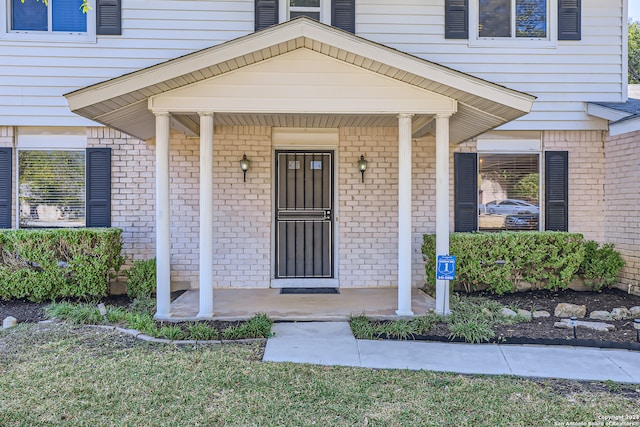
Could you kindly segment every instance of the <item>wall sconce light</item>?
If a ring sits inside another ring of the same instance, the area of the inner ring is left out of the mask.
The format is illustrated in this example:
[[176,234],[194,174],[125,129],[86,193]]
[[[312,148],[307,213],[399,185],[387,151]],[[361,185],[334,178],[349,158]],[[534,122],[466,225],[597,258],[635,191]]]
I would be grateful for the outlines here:
[[367,161],[364,157],[362,154],[358,162],[358,168],[361,174],[362,178],[362,182],[364,182],[364,174],[367,168]]
[[240,161],[240,166],[243,173],[244,182],[246,182],[246,174],[250,167],[250,161],[247,159],[246,154],[243,154],[243,158]]

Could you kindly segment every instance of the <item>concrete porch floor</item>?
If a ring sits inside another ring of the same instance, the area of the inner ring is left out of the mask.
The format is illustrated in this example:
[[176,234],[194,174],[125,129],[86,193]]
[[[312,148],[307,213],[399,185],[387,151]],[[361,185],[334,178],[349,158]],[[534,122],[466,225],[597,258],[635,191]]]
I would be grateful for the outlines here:
[[[214,315],[210,320],[224,320],[228,321],[245,320],[257,313],[266,313],[272,320],[303,321],[329,321],[348,320],[350,316],[364,314],[371,318],[383,320],[397,318],[395,311],[397,307],[397,288],[341,288],[339,294],[280,294],[280,289],[213,289]],[[204,320],[197,317],[199,309],[199,289],[186,291],[172,302],[170,307],[171,321]],[[431,309],[435,309],[435,300],[419,289],[412,288],[412,310],[416,316],[425,314]]]

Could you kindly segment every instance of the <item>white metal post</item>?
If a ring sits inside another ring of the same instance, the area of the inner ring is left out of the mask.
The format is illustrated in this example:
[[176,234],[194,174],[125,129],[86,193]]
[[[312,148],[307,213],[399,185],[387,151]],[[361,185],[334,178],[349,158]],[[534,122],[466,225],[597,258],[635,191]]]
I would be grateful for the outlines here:
[[[438,114],[436,117],[436,256],[449,255],[450,213],[450,193],[449,140],[449,115]],[[450,312],[449,303],[449,282],[445,280],[436,280],[436,313],[447,316]]]
[[213,201],[212,197],[213,187],[213,154],[214,132],[214,113],[200,113],[200,186],[199,251],[199,309],[198,318],[211,318],[213,314]]
[[170,125],[170,118],[169,113],[158,113],[156,117],[156,239],[157,309],[155,317],[159,319],[166,319],[170,317],[170,200],[170,169],[169,165],[170,153],[169,143]]
[[413,315],[411,304],[411,281],[412,223],[411,219],[412,209],[411,199],[412,189],[412,158],[411,147],[412,125],[412,114],[399,114],[398,119],[399,134],[398,187],[398,308],[395,313],[399,316],[409,316]]

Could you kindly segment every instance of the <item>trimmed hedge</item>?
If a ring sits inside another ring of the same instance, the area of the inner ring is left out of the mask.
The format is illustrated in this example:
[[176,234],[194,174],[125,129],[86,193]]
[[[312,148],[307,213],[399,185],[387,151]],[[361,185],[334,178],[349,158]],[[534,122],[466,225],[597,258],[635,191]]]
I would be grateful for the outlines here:
[[114,228],[85,228],[81,229],[52,229],[4,230],[0,231],[0,300],[23,298],[38,302],[64,297],[80,297],[85,298],[107,296],[110,276],[117,272],[123,264],[121,230]]
[[[499,294],[515,291],[521,282],[531,283],[534,289],[566,289],[576,274],[584,260],[585,252],[585,242],[582,234],[558,232],[500,232],[498,233],[453,233],[450,237],[450,254],[457,257],[456,280],[452,281],[452,285],[463,289],[468,292],[478,290],[487,289]],[[434,286],[436,262],[435,252],[435,235],[425,235],[422,250],[426,263],[427,284]]]
[[587,241],[585,244],[585,256],[578,272],[579,276],[583,278],[585,285],[595,291],[599,291],[604,287],[610,287],[618,282],[618,274],[620,270],[625,264],[620,254],[614,249],[614,245],[610,243],[600,245],[594,241]]
[[156,259],[154,258],[144,260],[135,260],[130,267],[125,273],[127,277],[127,294],[132,300],[138,298],[151,298],[156,292],[156,286],[157,282],[156,277]]

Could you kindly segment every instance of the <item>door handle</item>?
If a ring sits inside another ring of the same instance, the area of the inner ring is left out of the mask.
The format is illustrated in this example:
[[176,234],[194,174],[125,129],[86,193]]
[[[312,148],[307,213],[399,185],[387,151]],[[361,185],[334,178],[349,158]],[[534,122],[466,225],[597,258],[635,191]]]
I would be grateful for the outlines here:
[[326,220],[331,220],[331,210],[326,210],[324,211],[324,215],[323,219]]

